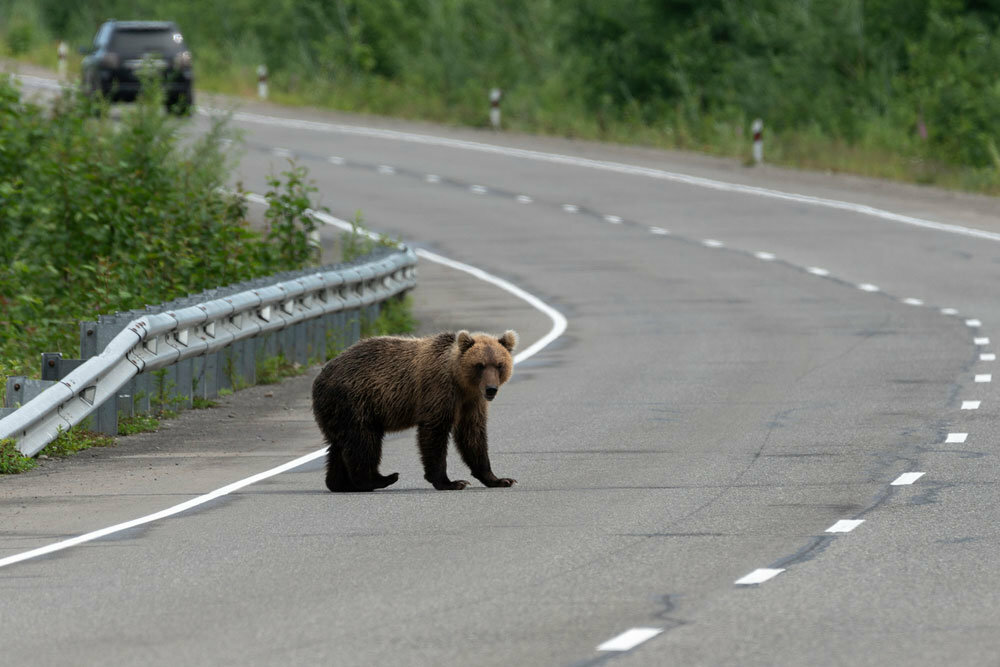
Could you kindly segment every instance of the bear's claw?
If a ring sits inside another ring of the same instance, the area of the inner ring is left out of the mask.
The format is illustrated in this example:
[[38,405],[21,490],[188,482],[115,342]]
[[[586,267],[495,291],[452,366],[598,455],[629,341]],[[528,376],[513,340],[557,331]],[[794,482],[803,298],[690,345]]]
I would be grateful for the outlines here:
[[434,484],[435,489],[440,490],[462,490],[471,484],[466,480],[453,480],[453,481],[436,484]]
[[487,484],[487,486],[494,487],[510,487],[516,484],[518,482],[514,479],[510,478],[498,478],[491,483]]

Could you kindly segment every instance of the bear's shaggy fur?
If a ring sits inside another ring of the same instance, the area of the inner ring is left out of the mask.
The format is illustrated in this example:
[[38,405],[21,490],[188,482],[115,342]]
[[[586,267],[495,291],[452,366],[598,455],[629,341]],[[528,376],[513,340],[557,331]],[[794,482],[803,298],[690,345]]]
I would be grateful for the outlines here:
[[313,383],[313,413],[328,444],[326,486],[333,492],[370,491],[396,483],[399,473],[383,476],[379,471],[384,433],[417,426],[417,439],[426,478],[436,489],[464,489],[470,482],[449,479],[446,472],[447,441],[450,433],[462,458],[475,477],[488,487],[508,487],[517,482],[511,478],[497,478],[491,470],[487,447],[487,403],[495,397],[498,387],[510,378],[513,364],[511,354],[519,339],[512,329],[497,337],[463,330],[421,338],[383,336],[363,339],[326,364]]

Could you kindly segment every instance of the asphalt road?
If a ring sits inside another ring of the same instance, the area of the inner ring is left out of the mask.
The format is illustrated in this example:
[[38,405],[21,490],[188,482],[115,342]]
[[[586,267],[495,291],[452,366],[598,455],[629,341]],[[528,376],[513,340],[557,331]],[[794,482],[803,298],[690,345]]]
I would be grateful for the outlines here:
[[[0,570],[0,643],[5,664],[393,664],[666,665],[979,665],[1000,663],[1000,588],[998,584],[997,392],[991,380],[1000,309],[995,297],[1000,267],[1000,238],[925,227],[803,197],[834,199],[930,221],[1000,233],[997,201],[843,177],[738,167],[735,163],[688,155],[431,126],[248,104],[234,122],[247,133],[239,180],[258,192],[289,154],[308,167],[332,213],[347,218],[360,208],[369,226],[503,277],[558,309],[568,319],[567,333],[518,369],[491,406],[490,443],[495,472],[520,480],[515,488],[436,492],[423,480],[411,432],[387,439],[382,471],[400,471],[400,483],[372,494],[332,495],[323,489],[321,461],[272,478],[180,516]],[[215,410],[187,413],[160,433],[122,440],[118,447],[0,482],[0,557],[154,511],[316,449],[321,441],[309,414],[309,374],[276,387],[243,391]],[[417,309],[425,331],[447,328],[519,329],[525,345],[545,334],[549,321],[524,303],[467,275],[422,262]],[[679,174],[795,193],[797,199],[682,179]],[[442,138],[431,140],[351,128],[379,128]],[[453,478],[466,473],[454,452],[449,459]],[[761,584],[736,583],[757,572]]]

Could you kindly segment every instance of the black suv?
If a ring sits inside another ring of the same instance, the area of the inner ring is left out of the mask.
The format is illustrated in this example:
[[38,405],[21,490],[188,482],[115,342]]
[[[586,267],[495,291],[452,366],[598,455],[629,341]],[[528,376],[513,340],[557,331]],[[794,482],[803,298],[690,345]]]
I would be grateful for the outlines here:
[[109,20],[101,26],[95,37],[92,48],[81,49],[85,54],[82,64],[82,82],[85,91],[93,95],[102,95],[110,101],[135,101],[141,87],[139,76],[144,63],[162,72],[162,81],[168,109],[181,113],[188,112],[193,102],[192,56],[177,25],[173,22],[157,21],[123,21]]

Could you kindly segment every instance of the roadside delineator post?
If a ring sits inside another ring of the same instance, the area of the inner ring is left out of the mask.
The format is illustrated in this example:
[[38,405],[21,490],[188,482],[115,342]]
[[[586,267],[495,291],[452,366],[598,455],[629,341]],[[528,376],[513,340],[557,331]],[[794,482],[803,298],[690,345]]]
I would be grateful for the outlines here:
[[502,95],[502,91],[498,88],[493,88],[490,92],[490,113],[489,111],[490,121],[493,129],[499,131],[501,123],[500,102]]
[[763,123],[762,119],[758,118],[752,122],[753,144],[752,150],[753,152],[753,159],[755,164],[760,164],[763,160],[762,135]]
[[265,65],[262,64],[257,67],[258,89],[258,97],[262,100],[266,100],[268,96],[267,69]]
[[60,41],[57,48],[58,64],[57,73],[58,71],[58,78],[63,81],[67,80],[67,65],[68,47],[65,41]]

